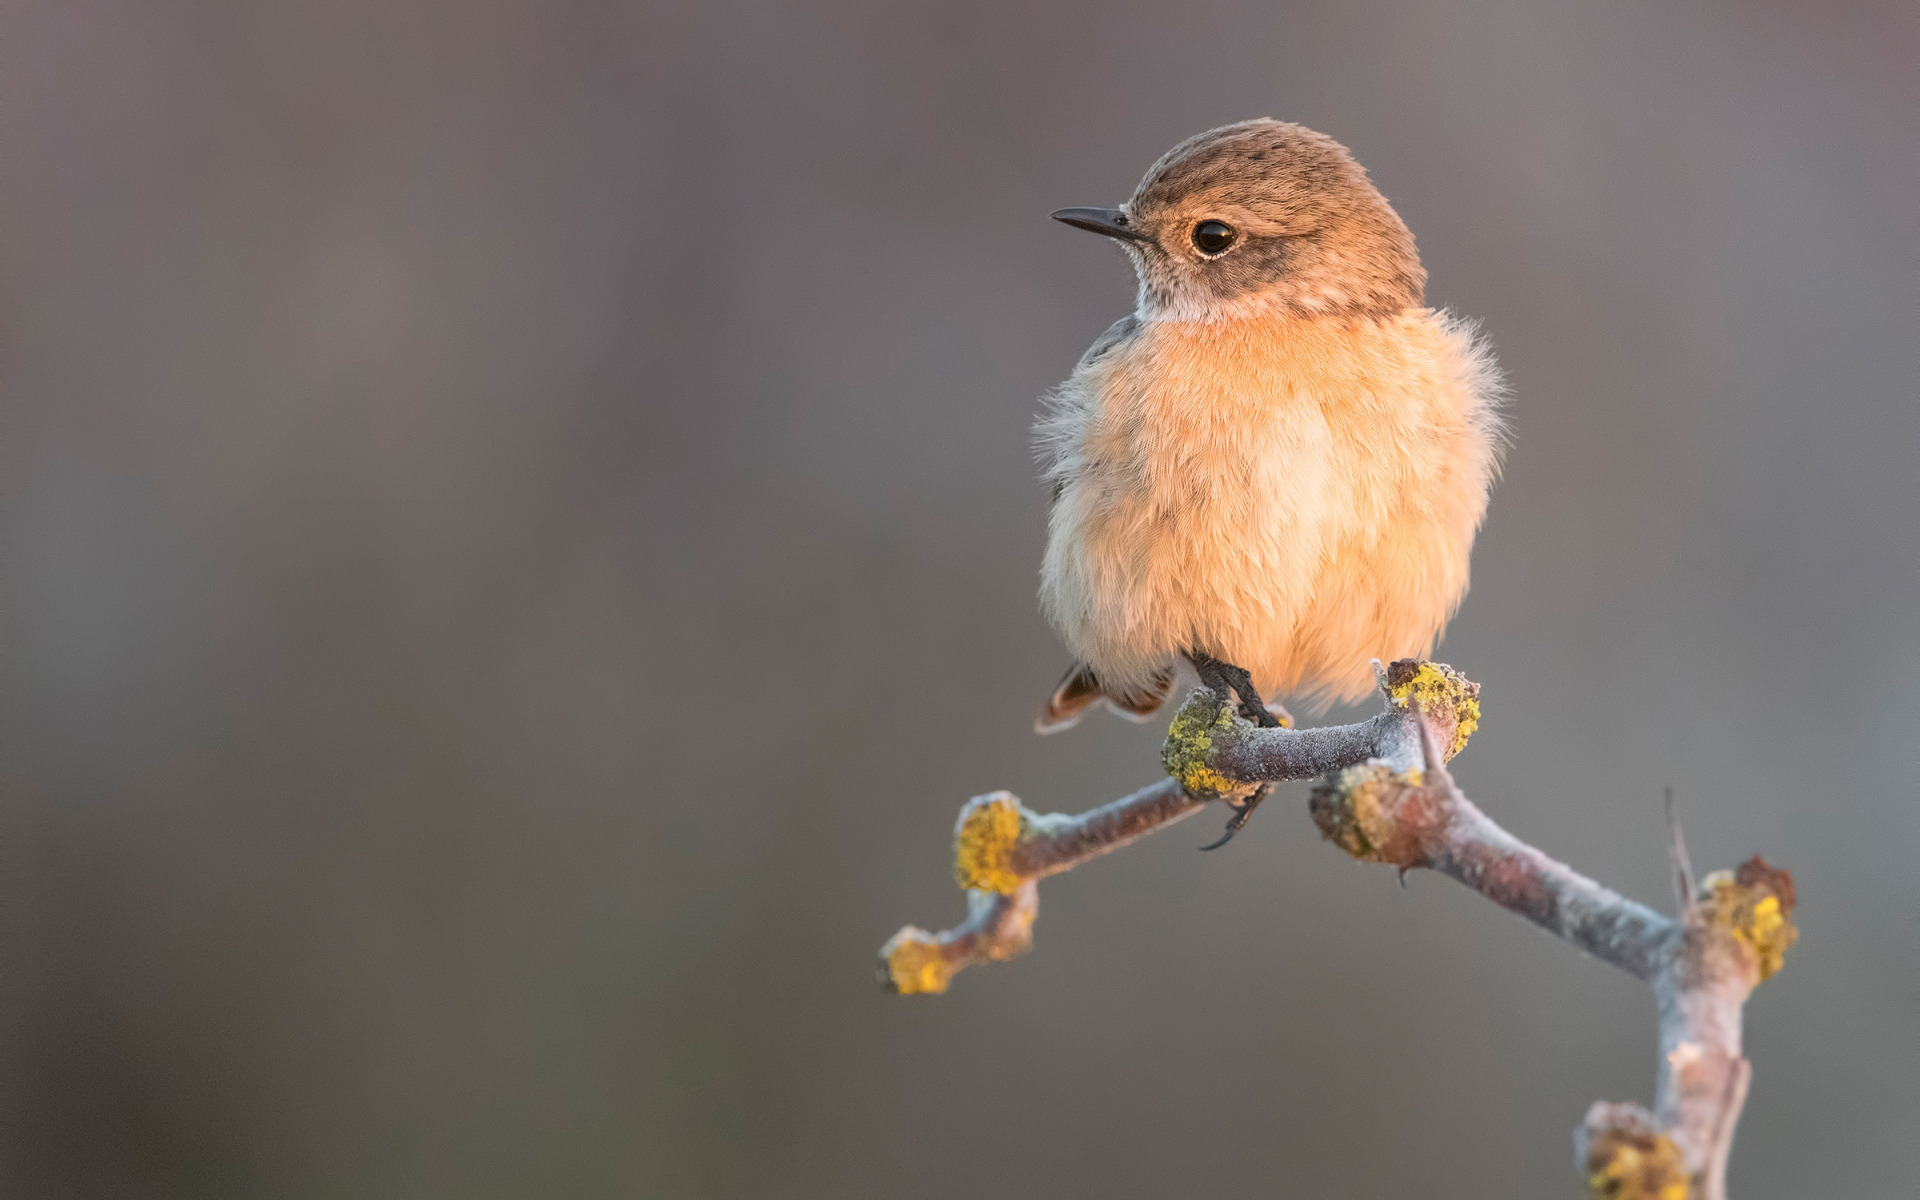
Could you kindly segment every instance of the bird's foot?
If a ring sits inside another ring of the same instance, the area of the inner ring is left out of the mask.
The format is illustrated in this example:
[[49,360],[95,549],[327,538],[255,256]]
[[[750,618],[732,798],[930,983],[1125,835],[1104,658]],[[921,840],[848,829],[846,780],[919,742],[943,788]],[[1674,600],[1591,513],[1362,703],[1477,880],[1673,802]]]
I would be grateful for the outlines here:
[[[1234,703],[1239,716],[1257,726],[1265,728],[1293,727],[1293,719],[1283,706],[1264,704],[1248,670],[1198,652],[1189,652],[1188,657],[1193,664],[1203,684],[1226,701]],[[1217,841],[1202,847],[1203,852],[1225,846],[1245,826],[1255,810],[1272,791],[1272,784],[1262,784],[1244,799],[1227,801],[1233,812],[1223,834]]]
[[1237,710],[1243,718],[1260,727],[1292,727],[1292,717],[1281,707],[1277,714],[1266,704],[1254,686],[1249,672],[1245,669],[1198,652],[1189,652],[1188,657],[1193,664],[1203,684],[1225,699],[1237,699]]

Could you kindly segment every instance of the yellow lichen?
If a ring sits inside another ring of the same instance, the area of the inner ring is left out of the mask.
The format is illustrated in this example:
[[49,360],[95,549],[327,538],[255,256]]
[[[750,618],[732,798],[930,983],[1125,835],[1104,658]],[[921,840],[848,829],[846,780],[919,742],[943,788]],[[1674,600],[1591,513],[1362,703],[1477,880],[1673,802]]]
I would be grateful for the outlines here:
[[1391,851],[1388,844],[1398,827],[1393,806],[1406,789],[1421,786],[1424,774],[1417,769],[1396,773],[1388,764],[1375,760],[1347,768],[1317,781],[1310,794],[1310,812],[1322,835],[1361,861],[1400,862],[1399,855]]
[[1215,732],[1232,728],[1234,717],[1233,710],[1205,692],[1196,692],[1179,711],[1170,726],[1162,750],[1162,761],[1167,772],[1191,795],[1201,798],[1215,798],[1246,790],[1248,786],[1225,775],[1209,765],[1207,759],[1212,749]]
[[1680,1147],[1664,1135],[1647,1132],[1608,1131],[1595,1138],[1588,1156],[1588,1185],[1594,1200],[1687,1200],[1691,1182]]
[[1453,728],[1453,736],[1444,756],[1450,760],[1464,748],[1480,720],[1479,686],[1446,665],[1412,660],[1398,660],[1387,667],[1387,692],[1393,702],[1403,708],[1413,703],[1433,722]]
[[914,927],[907,927],[894,936],[882,950],[883,980],[894,992],[903,995],[944,993],[954,972],[940,945],[926,932]]
[[1011,854],[1027,829],[1027,818],[1017,800],[1006,792],[974,798],[963,810],[955,834],[955,874],[960,887],[1010,895],[1022,883],[1022,877],[1011,869]]
[[1783,966],[1785,952],[1797,941],[1798,931],[1790,916],[1795,900],[1792,878],[1787,872],[1769,866],[1757,856],[1735,872],[1718,871],[1708,876],[1701,884],[1702,906],[1711,925],[1730,934],[1750,955],[1759,981],[1766,981]]

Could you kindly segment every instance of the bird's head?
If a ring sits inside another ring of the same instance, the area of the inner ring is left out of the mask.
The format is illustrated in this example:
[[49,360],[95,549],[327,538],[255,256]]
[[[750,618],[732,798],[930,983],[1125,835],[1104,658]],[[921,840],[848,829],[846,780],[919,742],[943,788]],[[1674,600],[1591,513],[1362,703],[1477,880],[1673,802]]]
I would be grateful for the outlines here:
[[1409,231],[1346,148],[1331,138],[1295,124],[1260,118],[1223,127],[1186,139],[1153,164],[1128,202],[1118,209],[1065,208],[1051,214],[1057,220],[1113,238],[1128,251],[1140,278],[1139,315],[1148,320],[1208,320],[1261,314],[1386,316],[1422,303],[1426,277]]

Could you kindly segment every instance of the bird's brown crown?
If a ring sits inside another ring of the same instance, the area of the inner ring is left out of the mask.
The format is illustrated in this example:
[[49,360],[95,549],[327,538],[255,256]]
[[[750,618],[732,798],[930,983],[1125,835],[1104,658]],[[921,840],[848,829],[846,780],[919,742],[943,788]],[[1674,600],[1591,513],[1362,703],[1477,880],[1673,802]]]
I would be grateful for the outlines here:
[[1205,320],[1277,311],[1303,316],[1323,315],[1388,316],[1422,304],[1426,277],[1409,230],[1342,144],[1300,125],[1260,118],[1219,128],[1182,141],[1152,166],[1124,208],[1129,226],[1143,237],[1125,243],[1141,278],[1141,315],[1150,319]]

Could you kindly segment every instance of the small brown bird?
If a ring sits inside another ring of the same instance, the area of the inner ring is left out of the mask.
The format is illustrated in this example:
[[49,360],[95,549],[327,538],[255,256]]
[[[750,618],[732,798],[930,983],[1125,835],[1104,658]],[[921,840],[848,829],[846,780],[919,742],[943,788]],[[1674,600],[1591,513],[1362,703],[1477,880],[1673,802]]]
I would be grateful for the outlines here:
[[1490,353],[1466,322],[1424,306],[1425,274],[1409,230],[1342,144],[1298,125],[1262,118],[1186,139],[1156,163],[1120,209],[1062,209],[1053,218],[1115,239],[1140,277],[1136,309],[1102,334],[1052,396],[1035,430],[1054,496],[1041,588],[1043,609],[1077,660],[1035,723],[1041,733],[1066,728],[1098,702],[1142,720],[1163,704],[1184,661],[1209,685],[1236,693],[1246,715],[1269,723],[1265,701],[1285,694],[1317,705],[1362,696],[1373,683],[1370,660],[1425,655],[1467,591],[1469,554],[1498,464],[1500,378]]

